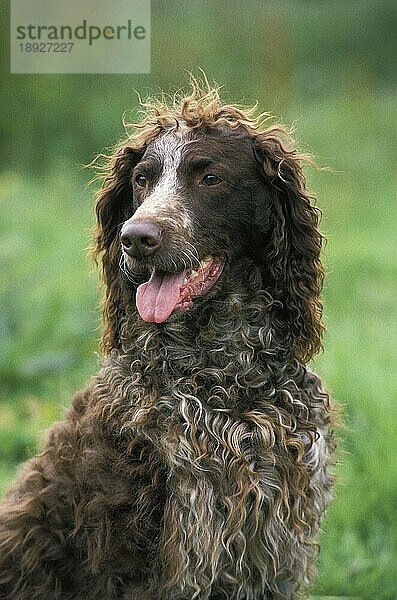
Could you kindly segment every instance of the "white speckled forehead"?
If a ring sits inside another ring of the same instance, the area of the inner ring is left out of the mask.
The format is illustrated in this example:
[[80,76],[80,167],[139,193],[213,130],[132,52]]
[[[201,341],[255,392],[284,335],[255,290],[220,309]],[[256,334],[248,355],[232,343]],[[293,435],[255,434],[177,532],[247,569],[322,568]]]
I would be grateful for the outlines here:
[[141,205],[136,212],[134,218],[153,218],[165,221],[173,220],[174,224],[178,224],[185,228],[190,226],[190,218],[183,204],[182,192],[178,176],[178,170],[181,163],[184,149],[189,142],[186,129],[183,128],[169,132],[156,139],[150,147],[150,156],[155,157],[161,166],[161,174],[154,188]]
[[151,149],[151,154],[157,158],[162,166],[161,174],[158,182],[153,192],[154,193],[161,190],[165,193],[174,193],[178,187],[177,171],[182,159],[182,152],[187,142],[182,132],[176,131],[177,132],[168,133],[162,136],[155,141]]

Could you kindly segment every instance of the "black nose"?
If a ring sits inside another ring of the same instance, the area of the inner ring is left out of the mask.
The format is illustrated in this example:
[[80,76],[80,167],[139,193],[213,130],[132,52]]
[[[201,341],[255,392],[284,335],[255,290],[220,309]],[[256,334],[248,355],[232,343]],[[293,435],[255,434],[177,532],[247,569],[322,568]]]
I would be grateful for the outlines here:
[[155,253],[160,248],[163,236],[163,232],[161,228],[153,222],[143,221],[139,221],[135,222],[126,222],[122,228],[121,235],[121,242],[124,250],[130,257],[139,258],[149,256]]

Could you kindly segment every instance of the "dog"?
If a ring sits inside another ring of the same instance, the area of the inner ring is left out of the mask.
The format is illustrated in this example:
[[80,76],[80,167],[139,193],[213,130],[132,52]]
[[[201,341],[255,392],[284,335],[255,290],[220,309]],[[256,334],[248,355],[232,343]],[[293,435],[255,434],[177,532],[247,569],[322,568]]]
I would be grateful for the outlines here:
[[128,599],[133,600],[290,600],[303,594],[314,577],[320,521],[332,497],[335,441],[334,406],[319,377],[306,364],[320,349],[323,331],[321,293],[324,274],[320,258],[323,238],[318,228],[319,212],[307,191],[303,171],[304,157],[295,149],[285,128],[254,117],[253,111],[222,102],[218,88],[192,81],[190,94],[145,103],[146,113],[106,161],[102,188],[96,202],[95,259],[101,262],[106,293],[104,305],[103,361],[99,372],[75,398],[64,420],[50,429],[42,452],[27,462],[0,507],[0,596],[2,600]]

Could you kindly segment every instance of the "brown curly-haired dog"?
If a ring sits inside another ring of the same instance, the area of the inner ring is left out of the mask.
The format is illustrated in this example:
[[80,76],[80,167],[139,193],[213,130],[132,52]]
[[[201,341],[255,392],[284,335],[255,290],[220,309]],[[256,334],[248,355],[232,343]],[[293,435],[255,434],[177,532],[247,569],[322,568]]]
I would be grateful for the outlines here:
[[320,520],[331,497],[332,407],[319,379],[305,364],[320,349],[322,331],[320,294],[323,277],[320,256],[322,237],[318,230],[318,213],[305,189],[301,156],[290,146],[288,134],[279,126],[262,127],[252,112],[221,103],[217,89],[203,88],[195,82],[189,97],[145,104],[146,115],[111,157],[96,207],[98,222],[95,255],[102,258],[106,294],[104,313],[106,326],[102,342],[105,357],[99,374],[77,395],[64,421],[52,426],[43,452],[28,462],[0,509],[0,599],[5,600],[139,599],[156,600],[276,600],[297,598],[313,576]]

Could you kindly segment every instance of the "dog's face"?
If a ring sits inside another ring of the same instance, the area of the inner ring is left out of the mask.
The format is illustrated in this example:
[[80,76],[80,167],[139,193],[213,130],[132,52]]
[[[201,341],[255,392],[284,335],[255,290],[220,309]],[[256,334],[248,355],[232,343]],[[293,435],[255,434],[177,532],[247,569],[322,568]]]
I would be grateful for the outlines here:
[[101,345],[106,354],[122,346],[122,325],[131,313],[131,299],[135,301],[143,321],[161,323],[205,304],[216,296],[219,307],[229,293],[238,290],[246,300],[263,291],[272,299],[272,318],[279,338],[302,361],[308,361],[321,347],[322,326],[320,293],[323,279],[323,271],[320,259],[322,237],[318,229],[319,214],[306,190],[302,167],[305,157],[296,150],[287,131],[278,124],[262,130],[260,120],[252,118],[252,111],[221,103],[217,90],[202,92],[194,87],[192,95],[174,101],[174,105],[145,103],[147,114],[110,158],[104,169],[104,183],[97,200],[96,211],[98,223],[94,256],[101,256],[103,277],[106,287],[104,310],[105,329]]
[[174,311],[189,310],[195,301],[215,292],[220,287],[225,266],[238,256],[251,253],[254,236],[255,197],[263,192],[263,176],[254,153],[252,140],[247,134],[227,127],[208,129],[205,133],[193,131],[181,124],[179,127],[158,137],[148,145],[142,157],[132,171],[134,213],[122,226],[120,240],[125,264],[130,273],[146,276],[147,281],[138,287],[136,298],[137,308],[144,321],[160,323],[167,320]]

